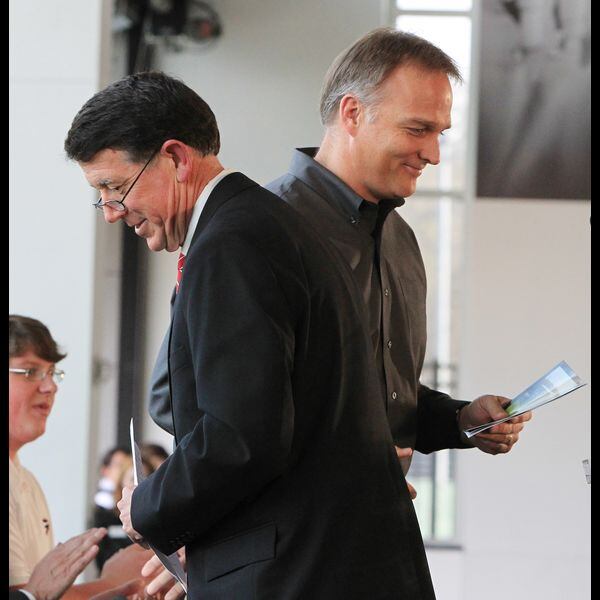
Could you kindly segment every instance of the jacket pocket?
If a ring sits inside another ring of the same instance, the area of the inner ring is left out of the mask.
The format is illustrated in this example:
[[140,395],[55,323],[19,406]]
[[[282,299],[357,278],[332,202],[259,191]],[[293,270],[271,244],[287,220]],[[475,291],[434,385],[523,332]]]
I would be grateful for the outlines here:
[[206,580],[209,581],[228,573],[254,563],[275,558],[276,528],[275,523],[270,523],[218,542],[206,549],[205,554],[205,568]]

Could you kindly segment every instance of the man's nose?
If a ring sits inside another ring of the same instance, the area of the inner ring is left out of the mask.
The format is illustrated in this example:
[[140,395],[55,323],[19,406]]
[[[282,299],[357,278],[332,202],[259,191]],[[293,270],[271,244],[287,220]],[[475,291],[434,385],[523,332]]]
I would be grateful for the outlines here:
[[120,211],[111,207],[107,205],[103,207],[103,215],[106,222],[110,224],[114,223],[123,218],[127,215],[127,210]]
[[39,388],[41,392],[46,393],[54,393],[57,391],[58,387],[50,373],[46,373],[44,379],[40,381]]
[[419,153],[419,157],[424,161],[430,164],[435,165],[439,164],[440,160],[440,152],[439,137],[436,135],[431,135],[428,139],[424,140],[424,145]]

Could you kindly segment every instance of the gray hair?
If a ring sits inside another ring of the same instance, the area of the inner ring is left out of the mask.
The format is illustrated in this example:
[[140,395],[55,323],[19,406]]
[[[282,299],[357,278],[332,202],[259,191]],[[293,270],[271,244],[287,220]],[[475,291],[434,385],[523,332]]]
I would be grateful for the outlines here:
[[455,62],[439,48],[428,41],[413,34],[386,27],[373,30],[361,38],[337,57],[327,71],[322,89],[320,105],[321,123],[326,126],[331,124],[337,112],[341,99],[347,94],[354,94],[366,107],[377,103],[379,87],[395,68],[408,63],[416,64],[428,70],[444,72],[455,80],[461,82],[462,78]]

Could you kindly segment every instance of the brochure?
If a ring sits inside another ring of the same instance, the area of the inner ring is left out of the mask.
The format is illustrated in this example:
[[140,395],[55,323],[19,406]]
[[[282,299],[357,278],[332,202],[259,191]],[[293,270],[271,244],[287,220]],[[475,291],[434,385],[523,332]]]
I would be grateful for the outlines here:
[[469,438],[497,424],[504,422],[557,399],[587,384],[570,368],[566,361],[562,361],[519,394],[504,408],[509,416],[504,418],[465,430],[465,434]]

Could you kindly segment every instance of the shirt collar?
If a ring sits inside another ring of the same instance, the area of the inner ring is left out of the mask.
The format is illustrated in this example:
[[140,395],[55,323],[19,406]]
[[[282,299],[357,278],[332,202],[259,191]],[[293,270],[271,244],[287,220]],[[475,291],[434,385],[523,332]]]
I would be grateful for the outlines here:
[[337,176],[314,159],[319,148],[296,148],[292,156],[292,163],[290,167],[290,173],[301,180],[318,194],[330,202],[335,204],[349,219],[352,224],[359,223],[362,229],[366,228],[370,234],[374,232],[376,227],[380,228],[388,214],[393,210],[404,204],[404,198],[386,198],[375,204],[366,200],[360,196]]
[[192,214],[183,245],[181,247],[181,252],[185,255],[187,255],[196,228],[202,212],[210,195],[218,183],[228,175],[238,171],[236,169],[225,169],[219,172],[214,178],[209,181],[203,189],[194,206]]
[[319,148],[298,148],[294,151],[290,168],[290,173],[303,181],[317,193],[326,199],[334,201],[339,209],[345,213],[353,224],[361,221],[365,212],[377,212],[379,216],[378,221],[384,220],[390,211],[404,204],[404,199],[383,199],[377,205],[364,199],[353,190],[337,176],[314,159]]
[[364,199],[356,193],[336,175],[314,159],[319,148],[297,148],[293,154],[290,172],[313,188],[318,193],[326,197],[336,198],[338,206],[348,214],[358,216],[359,208]]

